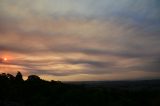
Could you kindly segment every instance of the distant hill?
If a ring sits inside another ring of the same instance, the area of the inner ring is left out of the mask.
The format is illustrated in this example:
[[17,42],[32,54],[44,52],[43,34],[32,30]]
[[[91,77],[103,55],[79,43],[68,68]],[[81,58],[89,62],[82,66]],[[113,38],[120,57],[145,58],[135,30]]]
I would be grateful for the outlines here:
[[30,75],[27,80],[23,80],[23,76],[19,71],[16,76],[9,74],[4,73],[0,74],[0,106],[160,106],[160,80],[142,81],[113,81],[105,82],[107,81],[97,82],[77,82],[63,83],[59,81],[48,81],[42,80],[39,76],[35,75]]
[[151,80],[144,80],[128,81],[75,81],[65,82],[63,83],[71,84],[80,85],[84,85],[90,87],[88,86],[93,87],[118,87],[127,88],[125,87],[129,88],[128,87],[132,88],[134,85],[135,89],[136,87],[143,88],[151,87],[158,88],[160,87],[160,79],[155,79]]

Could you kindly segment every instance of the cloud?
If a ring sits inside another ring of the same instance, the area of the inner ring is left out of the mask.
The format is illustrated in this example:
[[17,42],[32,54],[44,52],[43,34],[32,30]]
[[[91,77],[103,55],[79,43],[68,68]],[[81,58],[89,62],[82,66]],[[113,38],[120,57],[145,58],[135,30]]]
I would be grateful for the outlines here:
[[96,79],[101,79],[100,76],[104,74],[113,74],[113,76],[118,73],[123,74],[136,71],[141,73],[144,72],[146,77],[148,72],[158,73],[160,67],[158,60],[160,52],[159,45],[160,33],[159,29],[160,25],[159,21],[160,17],[159,13],[160,9],[158,6],[159,0],[137,0],[133,1],[127,0],[123,0],[119,1],[115,0],[103,0],[99,1],[95,0],[83,0],[79,1],[69,0],[64,0],[60,1],[56,0],[35,0],[21,1],[15,0],[11,1],[7,0],[1,0],[0,7],[0,56],[10,56],[9,63],[5,64],[9,67],[13,65],[17,67],[17,70],[21,69],[29,73],[35,73],[41,75],[50,75],[62,77],[78,75],[84,74],[92,76],[97,75]]

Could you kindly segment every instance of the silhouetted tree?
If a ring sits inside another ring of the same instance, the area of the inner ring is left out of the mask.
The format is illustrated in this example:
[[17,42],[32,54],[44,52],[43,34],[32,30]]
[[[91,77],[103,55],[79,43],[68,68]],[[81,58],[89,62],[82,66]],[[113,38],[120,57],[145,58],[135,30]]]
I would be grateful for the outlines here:
[[9,74],[7,74],[8,79],[12,81],[16,80],[15,79],[15,77],[13,75]]
[[0,73],[0,80],[3,81],[7,81],[8,79],[7,74],[6,73],[2,73],[1,75]]
[[31,81],[40,81],[41,80],[39,76],[35,75],[31,75],[27,77],[29,78],[26,80]]
[[16,81],[23,81],[23,77],[21,73],[19,72],[17,72],[17,74],[15,78]]

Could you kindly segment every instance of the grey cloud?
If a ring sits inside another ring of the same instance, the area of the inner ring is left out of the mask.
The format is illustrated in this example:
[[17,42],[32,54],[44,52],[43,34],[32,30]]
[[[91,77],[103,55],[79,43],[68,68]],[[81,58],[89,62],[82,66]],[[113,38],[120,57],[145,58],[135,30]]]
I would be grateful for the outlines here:
[[160,71],[160,61],[159,57],[157,58],[146,58],[143,60],[145,61],[140,64],[134,67],[130,67],[131,69],[136,70],[146,71],[155,72],[159,73]]
[[96,67],[100,68],[103,67],[107,68],[108,67],[114,66],[114,63],[110,62],[97,61],[91,60],[66,60],[67,63],[74,64],[88,64],[92,66],[94,67],[92,68]]
[[[15,1],[1,0],[0,7],[0,52],[10,52],[10,54],[15,53],[18,55],[24,55],[27,57],[34,56],[43,57],[44,54],[49,56],[61,54],[65,55],[82,54],[89,57],[80,59],[78,58],[74,60],[65,58],[60,61],[53,62],[53,59],[45,60],[45,56],[42,60],[34,60],[18,59],[9,63],[14,65],[23,66],[31,73],[44,74],[60,76],[79,74],[102,74],[112,72],[114,73],[121,72],[138,70],[142,71],[159,72],[160,67],[159,58],[160,51],[159,46],[160,33],[159,29],[160,25],[159,21],[160,17],[159,13],[160,11],[158,0],[136,0],[132,1],[128,0],[123,0],[119,1],[115,0],[103,0],[99,1],[95,0],[80,0],[82,1],[66,0],[61,1],[49,0],[22,1],[14,0]],[[49,69],[44,70],[36,67],[43,66],[56,65],[59,64],[64,64],[75,65],[84,64],[86,69],[75,71],[67,69],[62,71]],[[132,63],[130,63],[128,67],[120,64],[122,60],[106,60],[106,58],[100,60],[103,57],[121,58],[123,61],[131,59],[138,59]],[[95,60],[88,56],[96,57],[99,59]],[[13,11],[9,10],[13,8]],[[140,64],[136,64],[137,61]]]

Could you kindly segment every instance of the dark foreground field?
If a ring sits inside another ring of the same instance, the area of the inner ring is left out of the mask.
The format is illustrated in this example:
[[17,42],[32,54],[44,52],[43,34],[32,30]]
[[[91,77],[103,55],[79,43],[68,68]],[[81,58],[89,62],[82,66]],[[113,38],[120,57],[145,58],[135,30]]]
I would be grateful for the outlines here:
[[20,73],[15,77],[9,74],[0,74],[0,106],[160,106],[160,80],[138,81],[130,81],[108,82],[104,82],[106,81],[98,82],[72,82],[62,83],[58,81],[46,81],[42,80],[37,76],[33,75],[29,76],[27,80],[25,82],[22,78],[22,77]]

